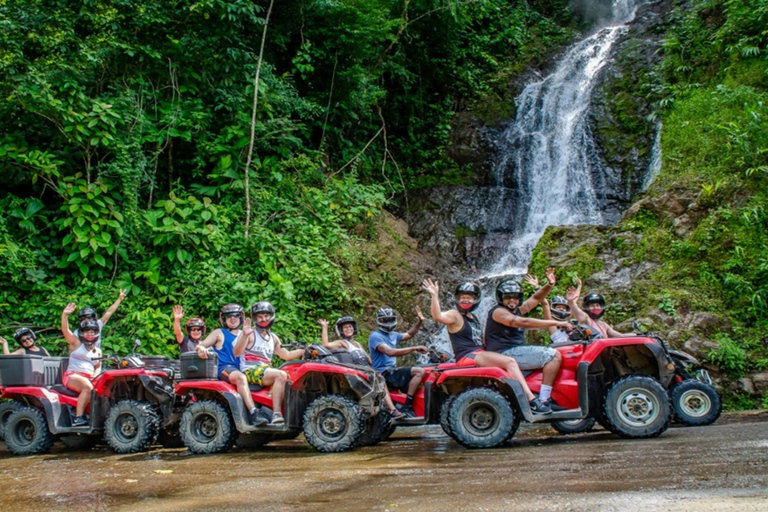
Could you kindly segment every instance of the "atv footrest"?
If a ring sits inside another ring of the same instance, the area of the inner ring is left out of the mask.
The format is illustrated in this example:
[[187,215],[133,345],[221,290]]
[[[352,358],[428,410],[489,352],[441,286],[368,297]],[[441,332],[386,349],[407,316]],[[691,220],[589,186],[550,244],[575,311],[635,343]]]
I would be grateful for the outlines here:
[[271,434],[285,433],[290,430],[289,425],[285,423],[281,425],[265,425],[257,427],[250,425],[241,433],[250,434],[258,433]]
[[581,409],[570,409],[568,410],[553,412],[551,414],[543,415],[534,415],[532,423],[556,421],[564,420],[583,419],[584,417],[582,413]]
[[393,421],[391,425],[400,426],[416,426],[425,424],[425,417],[411,417],[409,418],[403,418]]
[[82,425],[84,426],[72,427],[58,427],[56,434],[89,434],[93,433],[92,430],[91,425]]

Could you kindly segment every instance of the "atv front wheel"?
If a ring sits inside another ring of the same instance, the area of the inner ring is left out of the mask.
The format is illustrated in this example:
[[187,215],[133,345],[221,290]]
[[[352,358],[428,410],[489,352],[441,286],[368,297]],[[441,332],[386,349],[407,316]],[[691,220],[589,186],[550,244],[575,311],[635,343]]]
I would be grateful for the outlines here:
[[26,406],[22,403],[14,400],[10,400],[4,402],[0,404],[0,440],[4,440],[5,430],[5,425],[8,419],[12,413],[17,411],[21,408]]
[[109,409],[104,425],[104,436],[106,441],[116,453],[135,453],[145,450],[156,442],[159,432],[159,419],[156,412],[149,403],[130,399],[118,402]]
[[213,400],[202,400],[190,404],[182,415],[180,426],[181,438],[191,453],[218,453],[230,450],[238,437],[238,433],[228,410],[221,404]]
[[367,420],[362,433],[356,443],[359,447],[376,445],[385,439],[389,430],[391,423],[391,416],[389,412],[386,408],[382,407],[378,414]]
[[566,420],[551,422],[552,427],[561,434],[568,435],[586,432],[592,429],[596,422],[595,418],[582,418],[584,419]]
[[45,417],[41,411],[33,407],[23,406],[9,416],[6,423],[5,440],[7,448],[15,455],[27,455],[47,453],[55,440],[49,430]]
[[698,380],[686,380],[673,387],[670,393],[676,419],[682,424],[690,426],[703,426],[713,424],[721,414],[722,405],[720,397],[714,386]]
[[603,410],[605,419],[611,431],[625,438],[649,438],[658,436],[668,428],[672,417],[669,397],[666,391],[657,380],[651,377],[638,375],[629,375],[618,380],[606,392],[603,403]]
[[352,399],[339,395],[324,395],[314,400],[306,410],[304,416],[304,434],[309,444],[319,451],[327,453],[347,451],[353,448],[364,427],[364,420],[360,406]]
[[468,448],[489,448],[501,446],[514,435],[518,427],[519,420],[508,400],[498,391],[488,388],[471,388],[457,395],[450,405],[448,417],[452,437],[459,443]]

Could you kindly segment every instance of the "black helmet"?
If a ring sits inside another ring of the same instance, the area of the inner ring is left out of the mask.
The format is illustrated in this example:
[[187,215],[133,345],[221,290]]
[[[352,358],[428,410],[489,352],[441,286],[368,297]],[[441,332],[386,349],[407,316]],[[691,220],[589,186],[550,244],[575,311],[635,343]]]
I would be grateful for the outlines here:
[[[474,311],[480,303],[481,295],[481,291],[479,286],[473,282],[466,282],[457,286],[454,296],[457,303],[457,310],[464,313]],[[459,303],[459,295],[463,294],[468,294],[474,296],[474,300],[470,303]]]
[[26,327],[22,327],[17,330],[14,334],[14,338],[19,345],[23,346],[21,342],[21,338],[25,336],[31,336],[34,345],[36,342],[36,336],[34,332],[30,329]]
[[391,308],[387,307],[383,307],[378,309],[376,313],[376,323],[379,329],[384,332],[388,333],[393,331],[397,324],[397,315],[395,311]]
[[[78,331],[78,337],[81,343],[88,344],[92,344],[96,343],[98,339],[100,334],[100,330],[99,325],[97,321],[89,318],[87,318],[80,323]],[[85,331],[96,331],[96,335],[93,339],[88,339],[84,336]]]
[[239,317],[240,321],[238,328],[242,327],[244,319],[244,312],[243,308],[238,304],[232,303],[221,307],[219,316],[221,327],[227,328],[226,322],[226,318],[233,316]]
[[[251,318],[258,328],[261,329],[267,330],[274,324],[275,318],[275,308],[270,302],[266,301],[261,301],[253,305],[251,309]],[[268,321],[259,323],[256,322],[256,315],[261,313],[266,313],[270,315],[270,319]]]
[[79,320],[81,321],[85,319],[91,319],[96,320],[98,319],[97,314],[94,308],[88,307],[84,307],[79,310],[78,315]]
[[517,297],[521,305],[524,297],[522,286],[518,282],[511,279],[507,279],[500,282],[496,289],[495,296],[496,294],[496,300],[498,304],[503,305],[503,295],[513,295]]
[[340,338],[344,338],[342,327],[347,324],[351,324],[354,330],[353,332],[353,336],[357,335],[358,331],[358,327],[356,322],[353,317],[349,316],[343,316],[338,319],[335,324],[335,330],[337,334]]
[[[596,320],[602,317],[605,312],[605,301],[603,296],[597,293],[592,293],[583,298],[583,308],[590,318]],[[603,309],[592,311],[588,308],[588,304],[595,304],[595,303],[600,305]]]
[[198,327],[202,328],[202,335],[200,336],[205,336],[206,332],[206,327],[205,322],[200,318],[196,317],[188,320],[185,325],[185,329],[187,336],[190,336],[190,330],[194,327]]
[[[570,315],[571,310],[566,298],[562,296],[555,296],[550,302],[550,308],[552,316],[558,320],[565,321]],[[559,311],[553,308],[556,305],[563,305],[567,308],[566,311]]]

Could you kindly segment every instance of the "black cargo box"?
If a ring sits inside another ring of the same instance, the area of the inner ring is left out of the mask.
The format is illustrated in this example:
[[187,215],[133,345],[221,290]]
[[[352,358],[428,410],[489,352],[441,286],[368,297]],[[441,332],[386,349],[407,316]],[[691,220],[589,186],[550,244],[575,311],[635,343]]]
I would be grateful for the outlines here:
[[218,378],[218,354],[208,354],[208,359],[201,359],[196,351],[180,354],[181,368],[181,380],[214,380]]
[[43,356],[26,355],[0,355],[0,386],[6,387],[17,386],[28,386],[43,387],[45,384],[45,369]]
[[146,367],[155,368],[167,368],[171,367],[171,360],[167,356],[147,355],[143,355],[139,357],[144,362]]

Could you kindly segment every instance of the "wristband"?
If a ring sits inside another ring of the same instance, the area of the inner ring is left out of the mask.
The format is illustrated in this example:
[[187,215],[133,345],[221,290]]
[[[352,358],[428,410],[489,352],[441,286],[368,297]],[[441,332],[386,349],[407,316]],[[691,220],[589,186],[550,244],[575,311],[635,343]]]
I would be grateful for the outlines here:
[[540,290],[542,288],[540,287],[536,287],[534,288],[535,292]]

